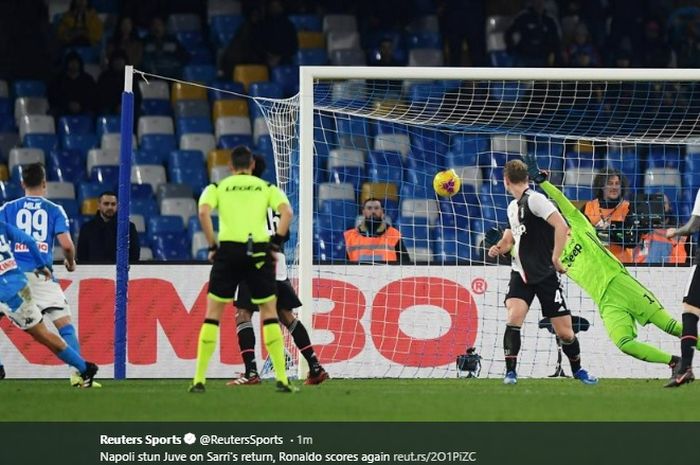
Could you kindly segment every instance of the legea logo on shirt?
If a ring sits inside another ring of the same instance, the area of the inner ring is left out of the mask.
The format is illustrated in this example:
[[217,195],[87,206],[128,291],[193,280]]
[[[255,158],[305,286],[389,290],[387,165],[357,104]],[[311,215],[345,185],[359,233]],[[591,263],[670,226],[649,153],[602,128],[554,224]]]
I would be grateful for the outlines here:
[[249,185],[247,186],[230,186],[226,187],[225,191],[262,191],[262,187],[260,186]]

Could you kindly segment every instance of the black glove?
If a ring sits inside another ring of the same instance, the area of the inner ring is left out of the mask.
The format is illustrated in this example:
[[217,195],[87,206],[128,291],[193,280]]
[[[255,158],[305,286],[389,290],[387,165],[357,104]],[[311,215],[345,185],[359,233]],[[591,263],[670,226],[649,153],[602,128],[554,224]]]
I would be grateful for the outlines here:
[[503,236],[503,231],[495,227],[491,227],[485,234],[484,239],[484,245],[487,249],[495,245],[500,241]]
[[270,239],[270,250],[274,252],[281,252],[283,244],[288,238],[288,236],[282,236],[278,234],[274,234]]
[[536,157],[534,154],[524,154],[523,158],[528,168],[528,174],[531,180],[538,184],[539,184],[547,180],[547,173],[544,171],[540,171],[540,170],[537,164]]

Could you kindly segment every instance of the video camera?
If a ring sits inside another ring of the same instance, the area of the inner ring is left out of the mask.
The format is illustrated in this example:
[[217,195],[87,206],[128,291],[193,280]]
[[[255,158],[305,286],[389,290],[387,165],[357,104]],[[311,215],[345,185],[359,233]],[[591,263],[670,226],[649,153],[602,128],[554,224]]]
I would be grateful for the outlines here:
[[471,347],[466,350],[466,354],[460,355],[456,357],[457,376],[459,377],[461,372],[466,372],[466,378],[478,377],[481,369],[481,361],[482,357],[476,353],[475,347]]
[[649,195],[641,194],[637,195],[631,204],[629,213],[626,218],[625,225],[627,228],[641,230],[641,232],[648,232],[652,230],[664,227],[665,211],[664,193],[654,193]]

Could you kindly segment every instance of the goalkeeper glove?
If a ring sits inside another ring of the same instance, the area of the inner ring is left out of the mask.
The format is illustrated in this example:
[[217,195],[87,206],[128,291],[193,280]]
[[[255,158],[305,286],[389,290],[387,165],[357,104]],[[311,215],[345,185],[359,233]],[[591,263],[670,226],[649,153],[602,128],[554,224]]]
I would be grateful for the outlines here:
[[522,156],[528,168],[528,174],[531,180],[538,184],[539,184],[547,180],[547,172],[540,170],[537,164],[536,158],[534,154],[526,154]]

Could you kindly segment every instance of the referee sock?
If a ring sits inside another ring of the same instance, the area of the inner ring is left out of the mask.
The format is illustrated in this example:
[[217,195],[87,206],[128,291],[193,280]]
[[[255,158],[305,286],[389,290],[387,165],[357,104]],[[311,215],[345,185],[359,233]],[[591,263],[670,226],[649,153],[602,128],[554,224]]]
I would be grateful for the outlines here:
[[286,327],[291,335],[296,345],[306,360],[312,372],[317,372],[320,368],[320,363],[314,351],[314,349],[311,343],[309,335],[305,327],[298,319],[294,319],[290,325]]
[[237,333],[240,351],[245,367],[245,375],[248,379],[252,374],[256,374],[258,373],[255,355],[255,344],[256,340],[252,322],[248,321],[237,326]]
[[506,325],[506,329],[504,335],[503,345],[506,364],[506,371],[514,371],[516,370],[518,354],[521,346],[521,337],[520,326]]
[[263,320],[263,333],[264,341],[272,363],[275,374],[275,378],[286,385],[289,384],[286,372],[286,367],[284,349],[284,341],[282,331],[279,325],[279,320],[275,318]]
[[193,385],[199,383],[205,384],[206,380],[206,373],[210,359],[215,350],[219,331],[219,321],[211,319],[205,319],[200,330],[199,336],[197,358],[196,362],[195,375],[193,381]]
[[692,366],[693,357],[698,338],[698,316],[692,313],[683,313],[682,315],[683,327],[681,339],[681,354],[682,358],[681,362],[680,371],[682,373]]
[[578,339],[574,336],[573,340],[567,341],[562,340],[562,350],[565,354],[569,360],[571,367],[573,373],[575,373],[581,368],[580,345]]
[[80,353],[80,346],[74,326],[72,324],[68,324],[58,329],[59,334],[64,340],[75,352]]

